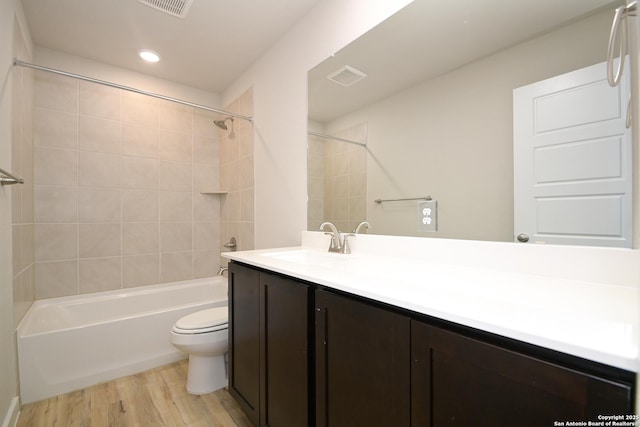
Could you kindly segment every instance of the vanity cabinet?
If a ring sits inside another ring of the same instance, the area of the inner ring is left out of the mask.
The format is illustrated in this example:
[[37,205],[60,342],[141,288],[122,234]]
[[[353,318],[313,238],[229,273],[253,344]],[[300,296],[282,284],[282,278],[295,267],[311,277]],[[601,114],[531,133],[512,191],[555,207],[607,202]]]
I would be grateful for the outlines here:
[[388,426],[409,426],[410,416],[410,318],[360,301],[322,290],[315,292],[316,358],[316,427]]
[[230,392],[256,425],[276,427],[316,426],[321,427],[395,426],[403,427],[478,426],[550,426],[569,421],[579,422],[598,421],[598,415],[633,414],[635,374],[629,372],[459,325],[328,288],[232,262],[230,266]]
[[274,427],[298,426],[303,427],[310,425],[309,420],[313,413],[309,406],[309,388],[312,384],[309,373],[310,359],[309,345],[310,341],[311,287],[291,279],[257,270],[232,262],[229,267],[230,337],[229,390],[255,425]]
[[259,422],[261,376],[260,365],[260,275],[259,271],[231,262],[228,269],[229,287],[229,361],[228,365],[229,391],[255,425]]
[[565,367],[461,335],[417,321],[411,321],[411,369],[412,427],[451,426],[553,426],[555,422],[578,421],[598,421],[598,415],[631,414],[633,409],[631,384],[609,380]]

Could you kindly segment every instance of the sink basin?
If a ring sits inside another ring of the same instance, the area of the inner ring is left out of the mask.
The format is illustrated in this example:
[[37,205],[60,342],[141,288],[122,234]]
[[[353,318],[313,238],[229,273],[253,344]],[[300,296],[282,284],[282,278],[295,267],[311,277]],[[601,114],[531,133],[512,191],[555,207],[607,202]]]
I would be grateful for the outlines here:
[[265,253],[260,255],[269,258],[313,267],[336,268],[340,268],[347,262],[346,255],[334,253],[306,250],[294,249],[292,250]]

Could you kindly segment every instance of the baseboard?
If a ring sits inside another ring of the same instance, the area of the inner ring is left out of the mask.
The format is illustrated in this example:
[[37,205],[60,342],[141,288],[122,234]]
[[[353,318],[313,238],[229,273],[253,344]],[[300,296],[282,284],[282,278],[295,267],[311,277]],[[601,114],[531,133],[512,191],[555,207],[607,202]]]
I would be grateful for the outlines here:
[[4,417],[1,427],[15,427],[17,424],[18,418],[20,411],[19,399],[17,395],[12,400],[11,404],[7,412]]

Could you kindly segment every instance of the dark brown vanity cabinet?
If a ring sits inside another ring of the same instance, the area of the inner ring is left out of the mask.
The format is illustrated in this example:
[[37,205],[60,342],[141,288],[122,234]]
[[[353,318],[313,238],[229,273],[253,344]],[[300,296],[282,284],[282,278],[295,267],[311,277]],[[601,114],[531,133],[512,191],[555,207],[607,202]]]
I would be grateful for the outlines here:
[[555,422],[576,421],[580,422],[599,421],[598,415],[631,414],[633,410],[631,383],[612,381],[545,361],[454,333],[417,321],[412,321],[411,351],[412,355],[412,427],[461,426],[553,426]]
[[458,325],[279,275],[235,263],[230,263],[230,391],[256,425],[275,427],[356,427],[529,426],[550,426],[569,421],[579,422],[598,421],[598,415],[633,414],[635,374],[582,359]]
[[408,317],[354,299],[318,289],[315,294],[316,346],[316,427],[409,426],[410,415],[410,321]]
[[256,270],[245,267],[231,262],[228,269],[229,281],[229,357],[228,372],[230,393],[240,405],[249,418],[257,425],[259,421],[260,399],[260,290],[259,279],[260,273]]
[[229,370],[229,390],[255,425],[273,427],[308,426],[312,412],[309,407],[309,388],[311,384],[309,370],[311,364],[309,348],[311,339],[309,335],[311,308],[311,287],[288,278],[256,270],[237,263],[230,263],[229,268],[230,347]]

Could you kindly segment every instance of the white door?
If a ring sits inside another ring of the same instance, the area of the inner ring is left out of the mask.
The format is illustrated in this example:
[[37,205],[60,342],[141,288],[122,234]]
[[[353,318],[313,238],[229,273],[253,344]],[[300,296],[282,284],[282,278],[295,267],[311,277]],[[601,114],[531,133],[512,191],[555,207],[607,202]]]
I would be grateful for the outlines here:
[[606,65],[602,63],[516,89],[514,91],[514,240],[535,243],[632,247],[632,179],[631,130],[625,126],[630,91],[629,70],[625,70],[623,80],[619,86],[611,88],[606,81]]

